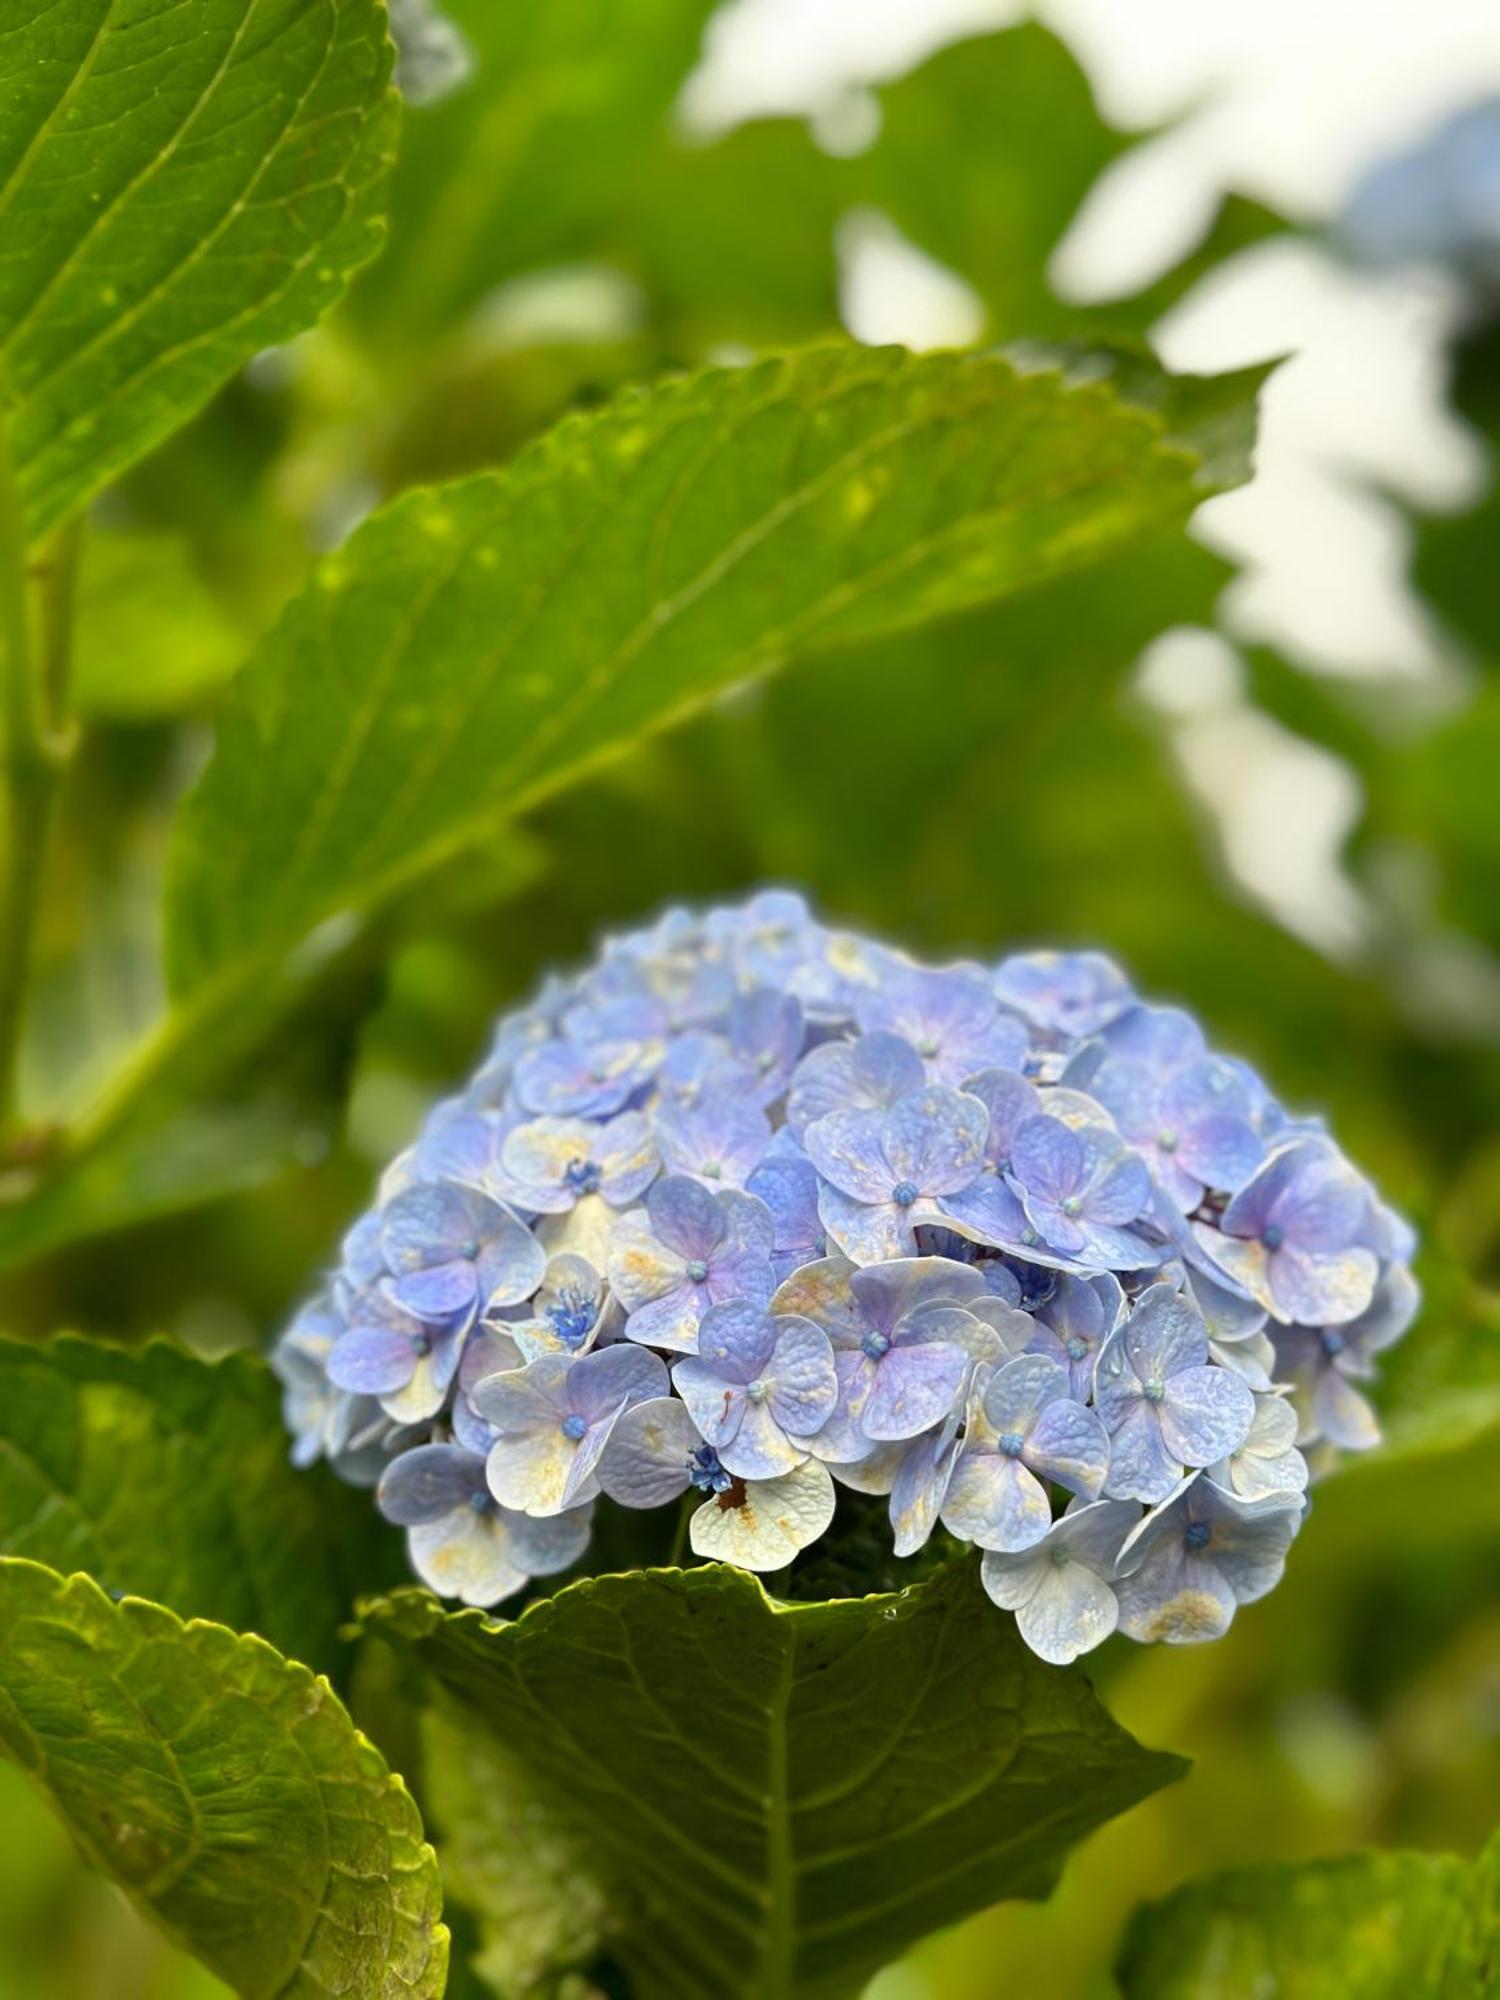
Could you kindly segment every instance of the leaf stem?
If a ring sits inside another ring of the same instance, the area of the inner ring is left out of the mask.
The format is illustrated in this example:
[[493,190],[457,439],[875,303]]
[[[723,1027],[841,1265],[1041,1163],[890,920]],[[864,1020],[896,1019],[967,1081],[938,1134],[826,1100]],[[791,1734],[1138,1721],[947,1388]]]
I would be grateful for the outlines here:
[[[0,715],[4,731],[3,768],[5,843],[0,912],[0,1127],[14,1125],[17,1108],[17,1064],[35,933],[56,796],[74,744],[68,724],[68,691],[78,539],[76,523],[61,530],[42,563],[30,569],[24,515],[5,424],[0,421],[0,635],[4,644],[0,667]],[[28,585],[37,583],[36,644]]]

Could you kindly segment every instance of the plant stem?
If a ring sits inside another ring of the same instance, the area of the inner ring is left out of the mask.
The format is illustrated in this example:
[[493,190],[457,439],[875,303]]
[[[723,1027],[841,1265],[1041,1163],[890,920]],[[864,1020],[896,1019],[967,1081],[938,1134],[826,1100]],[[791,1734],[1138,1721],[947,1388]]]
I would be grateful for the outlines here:
[[50,831],[57,791],[73,745],[67,728],[68,674],[71,655],[72,595],[77,553],[77,528],[64,528],[37,577],[40,641],[34,648],[25,521],[4,424],[0,421],[0,633],[5,651],[0,668],[0,714],[4,730],[5,833],[3,907],[0,911],[0,1126],[12,1126],[17,1112],[17,1060]]
[[666,1566],[673,1569],[680,1566],[685,1552],[690,1515],[699,1501],[700,1496],[690,1488],[681,1501],[674,1530],[674,1535]]

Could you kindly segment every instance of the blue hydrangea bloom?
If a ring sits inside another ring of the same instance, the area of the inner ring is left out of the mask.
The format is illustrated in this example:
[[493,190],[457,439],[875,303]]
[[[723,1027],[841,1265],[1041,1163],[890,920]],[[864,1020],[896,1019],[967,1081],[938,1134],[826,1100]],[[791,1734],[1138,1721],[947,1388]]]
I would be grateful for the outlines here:
[[1299,1494],[1274,1493],[1259,1499],[1244,1499],[1200,1473],[1191,1473],[1137,1524],[1123,1544],[1116,1566],[1120,1629],[1138,1640],[1189,1643],[1222,1636],[1239,1606],[1266,1594],[1281,1577],[1290,1543],[1300,1524],[1304,1504]]
[[1107,1493],[1154,1504],[1165,1499],[1182,1477],[1185,1468],[1206,1466],[1240,1448],[1248,1435],[1254,1415],[1254,1395],[1237,1374],[1209,1362],[1207,1329],[1191,1298],[1164,1281],[1150,1287],[1102,1347],[1095,1370],[1095,1402],[1112,1441]]
[[672,1381],[704,1440],[713,1447],[720,1465],[736,1478],[769,1478],[792,1469],[808,1456],[807,1441],[822,1428],[834,1408],[839,1388],[831,1343],[822,1329],[793,1314],[772,1314],[748,1301],[736,1301],[712,1308],[700,1324],[697,1353],[675,1363]]
[[944,1086],[929,1086],[898,1098],[887,1111],[837,1111],[810,1124],[803,1135],[804,1150],[825,1183],[819,1206],[827,1232],[856,1264],[871,1264],[916,1253],[915,1228],[922,1222],[941,1222],[937,1199],[966,1187],[978,1176],[983,1163],[987,1118],[980,1100]]
[[1043,1355],[1022,1355],[993,1370],[976,1389],[969,1411],[963,1448],[941,1514],[951,1531],[983,1548],[1013,1553],[1027,1549],[1047,1535],[1053,1517],[1045,1480],[1093,1500],[1110,1468],[1110,1440],[1098,1413],[1073,1399],[1067,1371]]
[[1316,1471],[1379,1436],[1369,1393],[1384,1351],[1414,1318],[1413,1237],[1314,1119],[1287,1112],[1246,1065],[1211,1050],[1189,1013],[1144,1002],[1102,954],[1033,952],[937,968],[819,922],[791,891],[767,890],[740,908],[669,913],[504,1019],[471,1082],[438,1104],[342,1241],[335,1270],[282,1336],[274,1356],[296,1463],[325,1459],[405,1531],[415,1572],[440,1594],[488,1607],[581,1559],[597,1507],[679,1507],[693,1556],[776,1572],[826,1531],[842,1490],[884,1499],[898,1556],[942,1538],[979,1547],[985,1588],[1043,1659],[1066,1663],[1118,1630],[1137,1640],[1211,1637],[1279,1575]]

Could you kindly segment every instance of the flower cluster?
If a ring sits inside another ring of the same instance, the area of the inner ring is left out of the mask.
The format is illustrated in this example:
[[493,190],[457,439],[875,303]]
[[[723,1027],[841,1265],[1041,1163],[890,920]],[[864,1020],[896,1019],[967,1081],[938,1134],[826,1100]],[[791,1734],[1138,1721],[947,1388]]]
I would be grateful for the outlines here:
[[938,1528],[981,1549],[984,1586],[1043,1658],[1067,1662],[1118,1628],[1138,1640],[1211,1638],[1276,1581],[1304,1512],[1310,1459],[1377,1440],[1363,1385],[1414,1315],[1410,1235],[1314,1120],[1289,1117],[1245,1064],[1212,1053],[1187,1013],[1141,1002],[1113,964],[1097,954],[1039,952],[937,969],[815,921],[796,895],[766,891],[741,908],[668,916],[502,1022],[490,1056],[463,1094],[438,1105],[345,1241],[338,1274],[282,1337],[276,1356],[299,1461],[325,1457],[407,1531],[413,1567],[438,1592],[489,1606],[581,1556],[596,1500],[649,1509],[688,1498],[692,1550],[756,1570],[780,1570],[830,1525],[836,1485],[887,1498],[895,1552],[914,1554]]

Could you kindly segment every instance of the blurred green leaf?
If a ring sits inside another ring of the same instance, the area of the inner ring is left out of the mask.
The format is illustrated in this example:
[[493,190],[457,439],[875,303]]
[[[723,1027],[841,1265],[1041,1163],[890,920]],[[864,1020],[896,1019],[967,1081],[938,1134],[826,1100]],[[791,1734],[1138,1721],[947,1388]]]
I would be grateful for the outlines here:
[[1500,610],[1493,578],[1493,553],[1500,528],[1500,481],[1496,475],[1496,452],[1500,447],[1500,320],[1480,314],[1457,342],[1452,356],[1453,402],[1459,414],[1471,424],[1488,451],[1488,475],[1477,503],[1460,512],[1426,517],[1419,522],[1413,563],[1414,581],[1457,639],[1491,670],[1500,667]]
[[1500,816],[1495,807],[1495,773],[1500,767],[1500,682],[1487,679],[1473,701],[1452,720],[1392,762],[1380,805],[1387,827],[1434,851],[1443,871],[1438,907],[1444,918],[1500,950],[1500,903],[1495,886],[1500,877]]
[[1052,256],[1098,177],[1137,143],[1101,120],[1085,73],[1062,41],[1038,24],[1026,23],[946,47],[908,74],[871,92],[879,121],[869,147],[846,158],[828,154],[801,120],[754,119],[714,139],[664,136],[615,222],[608,250],[638,276],[670,342],[699,351],[714,341],[769,342],[810,338],[838,323],[837,225],[853,210],[873,210],[891,219],[908,240],[970,285],[984,307],[990,340],[1101,332],[1138,337],[1215,264],[1286,228],[1272,211],[1238,196],[1226,197],[1203,240],[1178,264],[1134,297],[1084,304],[1061,299],[1049,275]]
[[477,1916],[480,1948],[471,1962],[476,1978],[502,2000],[531,2000],[554,1991],[551,1976],[587,1966],[600,1950],[609,1922],[608,1902],[594,1878],[593,1842],[579,1829],[570,1831],[530,1796],[521,1764],[495,1729],[476,1729],[470,1713],[440,1689],[424,1711],[424,1800],[440,1849],[446,1897]]
[[582,1838],[578,1860],[603,1898],[609,1952],[658,2000],[711,1990],[765,2000],[846,1995],[917,1935],[1003,1896],[1045,1895],[1076,1839],[1180,1774],[1181,1760],[1142,1749],[1111,1721],[1080,1674],[1039,1663],[980,1591],[975,1564],[896,1596],[777,1606],[753,1577],[723,1565],[582,1580],[507,1623],[468,1613],[446,1615],[428,1594],[410,1590],[362,1608],[367,1628],[411,1647],[463,1707],[469,1730],[492,1730],[521,1772],[520,1811],[556,1816],[560,1839]]
[[1500,1839],[1473,1864],[1449,1855],[1371,1852],[1331,1861],[1238,1870],[1194,1883],[1136,1914],[1117,1969],[1126,2000],[1241,2000],[1250,1993],[1274,1994],[1280,2000],[1410,2000],[1478,2000],[1500,1975]]
[[985,304],[992,339],[1059,332],[1073,317],[1047,281],[1050,255],[1095,179],[1130,143],[1101,123],[1083,70],[1060,40],[1039,25],[1029,23],[949,47],[879,93],[881,124],[875,145],[846,169],[852,198],[880,208],[917,245],[971,283]]
[[603,0],[449,0],[445,8],[471,52],[474,71],[449,96],[410,111],[392,192],[390,253],[360,289],[356,303],[385,339],[418,342],[434,327],[458,320],[503,280],[522,270],[588,253],[607,218],[625,197],[636,160],[661,125],[695,57],[714,0],[636,0],[628,8]]
[[246,2000],[322,2000],[335,1993],[399,2000],[443,1994],[447,1955],[437,1866],[406,1788],[352,1724],[328,1685],[266,1643],[208,1623],[183,1624],[172,1612],[132,1598],[116,1605],[86,1575],[66,1579],[39,1564],[0,1559],[0,1744],[48,1799],[89,1861]]
[[670,353],[704,353],[716,343],[788,344],[833,333],[840,327],[835,238],[837,223],[849,203],[842,180],[847,166],[819,150],[804,120],[755,119],[719,137],[670,136],[646,159],[628,207],[616,221],[603,249],[638,278]]
[[76,610],[73,710],[84,720],[135,723],[168,717],[202,706],[229,678],[246,649],[246,636],[193,566],[186,544],[173,534],[95,531],[84,541]]
[[380,1522],[366,1496],[320,1470],[298,1471],[290,1462],[278,1386],[261,1358],[239,1353],[212,1365],[159,1341],[132,1352],[64,1336],[39,1346],[0,1341],[0,1553],[42,1562],[61,1571],[86,1570],[109,1591],[156,1599],[178,1612],[258,1632],[286,1651],[330,1671],[342,1658],[337,1631],[357,1591],[402,1571],[398,1538]]
[[326,561],[234,684],[213,762],[181,815],[168,907],[168,975],[181,995],[286,951],[328,916],[375,901],[597,761],[732,684],[815,648],[902,628],[1089,561],[1187,511],[1202,492],[1198,459],[1156,418],[1097,384],[1067,388],[1053,375],[1019,375],[1002,360],[835,348],[673,382],[562,426],[505,472],[399,500]]
[[198,0],[191,10],[158,0],[59,0],[13,18],[0,46],[0,206],[8,252],[0,263],[0,381],[20,488],[33,532],[42,533],[174,429],[257,350],[303,330],[381,244],[380,199],[394,145],[396,102],[388,87],[390,52],[380,0]]

